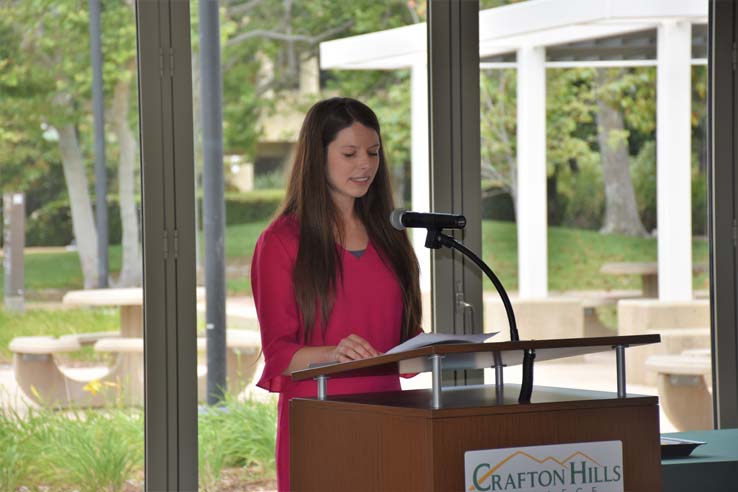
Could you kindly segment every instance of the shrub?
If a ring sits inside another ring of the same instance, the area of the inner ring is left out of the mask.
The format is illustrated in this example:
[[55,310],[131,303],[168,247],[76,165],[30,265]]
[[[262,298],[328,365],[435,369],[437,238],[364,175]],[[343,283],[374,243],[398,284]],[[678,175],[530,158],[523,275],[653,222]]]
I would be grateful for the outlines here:
[[[130,489],[132,482],[139,482],[144,468],[144,434],[143,411],[139,408],[113,407],[97,410],[75,410],[60,412],[45,408],[28,407],[21,413],[8,407],[0,409],[0,490],[43,490],[93,492],[117,492]],[[208,407],[198,418],[200,457],[200,490],[207,492],[218,490],[222,484],[220,475],[223,467],[237,467],[242,469],[244,482],[274,478],[274,453],[276,426],[276,402],[239,401],[229,395],[220,407]]]
[[[27,219],[26,228],[26,246],[63,246],[71,243],[74,237],[69,201],[65,199],[47,203],[42,207],[33,211]],[[119,204],[117,196],[109,196],[108,201],[108,238],[109,244],[120,244],[122,235]],[[136,200],[140,212],[140,198]]]
[[633,159],[631,167],[631,172],[638,209],[643,224],[647,231],[652,231],[656,226],[657,205],[656,204],[656,171],[656,142],[652,140],[643,144],[637,156]]
[[[63,246],[71,243],[74,237],[72,225],[71,212],[68,199],[51,202],[32,212],[27,219],[26,228],[26,246]],[[225,194],[226,220],[228,225],[256,222],[271,218],[278,208],[284,198],[284,190],[278,189],[267,189],[248,192],[234,192]],[[117,196],[109,196],[108,201],[108,216],[109,244],[120,244],[122,235],[119,204]],[[200,211],[202,217],[202,195],[198,194],[198,200]]]
[[[514,222],[516,218],[513,200],[510,194],[500,190],[491,189],[482,191],[482,220],[496,220]],[[485,191],[489,192],[489,196],[485,196]]]
[[125,411],[121,409],[115,409],[109,412],[92,411],[75,414],[71,417],[58,414],[45,416],[48,420],[63,420],[52,428],[48,441],[40,443],[46,467],[42,474],[51,483],[56,482],[60,485],[76,484],[82,492],[121,492],[125,483],[143,464],[143,414],[138,411]]
[[261,402],[254,400],[238,401],[228,393],[222,407],[213,407],[200,415],[199,422],[200,448],[207,459],[210,449],[214,444],[221,450],[214,456],[219,462],[209,465],[214,469],[218,466],[243,467],[258,471],[265,476],[273,476],[275,468],[275,459],[274,452],[276,440],[276,405],[273,401]]
[[31,478],[31,462],[33,458],[31,450],[28,444],[28,435],[22,418],[9,408],[0,408],[0,490],[14,491]]
[[262,221],[271,218],[277,210],[283,199],[284,195],[284,190],[274,189],[269,190],[257,190],[249,192],[235,193],[228,193],[225,195],[226,221],[226,225],[241,224]]
[[281,169],[278,169],[273,171],[265,173],[257,174],[254,179],[254,188],[258,190],[266,190],[284,188],[285,186],[285,177],[286,179],[285,171]]
[[569,193],[562,201],[564,210],[562,225],[570,227],[596,230],[601,227],[604,210],[604,187],[601,169],[595,166],[584,166],[573,176]]
[[71,212],[67,201],[55,201],[47,204],[31,213],[26,222],[26,234],[25,241],[27,246],[57,246],[70,244],[74,236],[71,225]]

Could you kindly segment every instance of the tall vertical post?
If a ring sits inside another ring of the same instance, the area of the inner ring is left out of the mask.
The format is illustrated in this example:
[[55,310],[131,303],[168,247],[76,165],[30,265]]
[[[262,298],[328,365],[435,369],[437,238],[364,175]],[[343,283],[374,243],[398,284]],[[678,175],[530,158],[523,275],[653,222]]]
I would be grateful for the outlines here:
[[225,215],[224,192],[222,112],[222,86],[220,53],[219,8],[216,0],[199,0],[199,25],[201,88],[201,105],[203,168],[203,218],[205,250],[206,309],[207,373],[207,401],[211,406],[222,400],[226,387],[225,272]]
[[[430,210],[430,189],[429,138],[428,105],[428,75],[426,62],[422,61],[413,65],[411,69],[411,149],[412,171],[412,206],[413,210],[424,212]],[[430,250],[424,246],[426,233],[425,229],[413,229],[412,234],[413,246],[420,265],[420,287],[422,293],[430,293],[431,288],[430,267]]]
[[736,239],[734,233],[738,218],[738,184],[735,178],[735,172],[738,165],[735,142],[738,91],[734,66],[738,31],[738,8],[733,1],[710,2],[708,71],[708,121],[709,183],[710,285],[713,371],[712,375],[714,422],[717,428],[738,428],[738,262],[736,258]]
[[92,78],[92,98],[94,129],[95,175],[95,205],[96,215],[98,271],[97,288],[103,288],[108,286],[108,272],[109,268],[108,255],[108,221],[107,188],[106,157],[104,123],[104,101],[102,71],[101,24],[101,13],[100,0],[89,0],[89,13],[90,21],[89,25]]
[[546,179],[547,175],[546,162],[546,90],[545,47],[523,46],[517,50],[517,180],[518,184],[516,209],[517,213],[519,295],[522,298],[537,298],[546,297],[548,293],[547,278],[547,198]]
[[[479,79],[479,2],[474,0],[457,1],[428,0],[428,47],[430,135],[430,171],[431,207],[433,211],[465,214],[468,225],[463,231],[455,231],[453,235],[473,251],[481,251],[481,188]],[[457,252],[446,249],[431,252],[433,330],[442,333],[462,333],[470,331],[464,324],[465,318],[464,306],[471,305],[476,313],[482,313],[482,273],[477,266]],[[443,376],[446,386],[477,384],[483,381],[483,371],[449,371]],[[470,330],[477,334],[483,330],[479,323]]]
[[3,260],[4,272],[4,308],[9,311],[20,312],[24,311],[24,257],[25,235],[25,202],[23,193],[7,193],[3,195],[4,241],[4,256]]
[[684,301],[692,299],[691,172],[691,27],[690,21],[664,21],[658,27],[657,36],[657,207],[659,298],[665,301]]

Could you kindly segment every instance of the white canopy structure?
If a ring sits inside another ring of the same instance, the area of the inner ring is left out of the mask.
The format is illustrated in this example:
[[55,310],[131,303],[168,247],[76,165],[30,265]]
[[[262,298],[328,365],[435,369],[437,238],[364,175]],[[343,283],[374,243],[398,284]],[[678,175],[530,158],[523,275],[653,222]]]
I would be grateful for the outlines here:
[[[518,197],[517,202],[519,294],[522,299],[547,297],[546,125],[546,68],[570,66],[618,66],[655,65],[657,69],[657,202],[659,293],[660,300],[679,301],[692,299],[691,194],[690,140],[691,64],[706,64],[706,55],[693,48],[693,25],[704,31],[708,13],[708,0],[531,0],[524,2],[482,11],[479,15],[480,58],[487,67],[501,66],[517,68],[517,169]],[[412,76],[412,205],[415,210],[429,210],[428,104],[426,36],[426,24],[414,25],[321,43],[321,69],[381,70],[410,69]],[[423,246],[423,236],[416,235],[414,242],[421,265],[421,289],[429,290],[430,254]]]

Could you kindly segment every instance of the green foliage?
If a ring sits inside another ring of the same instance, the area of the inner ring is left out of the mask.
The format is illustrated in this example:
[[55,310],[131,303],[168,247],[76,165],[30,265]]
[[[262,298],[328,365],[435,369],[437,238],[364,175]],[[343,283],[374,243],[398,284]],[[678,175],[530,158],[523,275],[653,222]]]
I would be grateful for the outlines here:
[[[73,410],[69,412],[58,412],[43,408],[27,408],[22,414],[7,407],[0,407],[0,490],[47,490],[93,492],[116,492],[129,489],[131,482],[142,485],[144,438],[143,413],[142,409],[113,407],[100,410]],[[244,481],[274,477],[274,452],[276,428],[276,402],[238,401],[229,397],[222,406],[211,408],[200,415],[198,421],[201,469],[218,470],[211,480],[201,472],[201,490],[218,490],[220,473],[223,466],[243,468]]]
[[[640,215],[646,229],[650,231],[657,228],[656,177],[656,141],[649,141],[642,146],[641,150],[632,163],[631,172]],[[707,176],[701,168],[698,154],[693,152],[691,174],[691,183],[692,235],[705,235],[707,231],[708,208],[707,197]]]
[[281,203],[284,197],[284,190],[278,189],[266,189],[247,192],[231,193],[225,193],[226,225],[242,224],[261,221],[269,219],[274,215]]
[[136,470],[140,470],[143,464],[143,412],[118,410],[109,412],[75,412],[70,415],[44,413],[46,430],[43,440],[37,442],[39,454],[43,457],[44,467],[38,470],[41,480],[59,486],[76,484],[82,492],[118,492],[123,490],[123,486]]
[[276,407],[273,402],[264,403],[253,400],[242,402],[235,400],[231,395],[227,395],[225,400],[221,405],[207,408],[199,416],[199,453],[200,489],[206,492],[217,490],[221,472],[224,467],[238,467],[246,470],[251,477],[258,479],[274,475],[275,467],[274,451],[276,442]]
[[[31,213],[27,220],[26,233],[26,245],[31,246],[63,246],[71,243],[74,238],[70,206],[68,198],[47,203]],[[108,244],[121,244],[122,232],[118,196],[109,196],[108,201]]]
[[[92,77],[90,66],[89,19],[87,5],[75,0],[31,0],[23,1],[1,0],[0,6],[0,92],[4,95],[0,106],[0,173],[3,177],[1,185],[4,191],[26,191],[28,213],[66,196],[57,129],[72,124],[77,131],[83,157],[92,155],[92,118],[90,106]],[[102,5],[102,38],[104,90],[108,104],[114,85],[123,80],[135,80],[136,26],[132,3],[115,0],[103,0]],[[63,210],[53,210],[50,219],[38,230],[32,233],[29,244],[67,244],[71,239],[71,228],[65,230],[67,220],[62,220]],[[113,162],[119,151],[116,140],[111,138],[107,147],[108,158]],[[109,172],[110,188],[115,189],[116,172]],[[132,111],[131,123],[135,132],[137,115]],[[130,100],[135,104],[137,99],[134,92]]]
[[[72,226],[70,206],[67,200],[59,200],[47,204],[33,212],[27,219],[26,236],[26,246],[61,246],[70,244],[74,236]],[[284,189],[262,189],[249,192],[225,193],[225,200],[227,225],[239,224],[262,221],[272,217],[283,200],[284,194]],[[120,244],[122,231],[121,227],[119,206],[117,197],[111,196],[108,200],[108,210],[109,244]],[[200,198],[200,207],[202,202]]]
[[569,227],[589,229],[598,229],[602,222],[602,217],[604,213],[604,186],[601,167],[592,163],[589,165],[585,165],[573,172],[564,189],[559,188],[559,200],[563,209],[563,217],[560,223]]
[[[622,112],[626,128],[623,132],[610,135],[611,144],[623,139],[632,157],[632,177],[642,221],[649,231],[656,226],[655,111],[655,70],[652,66],[624,69],[590,69],[586,68],[552,69],[547,70],[547,128],[548,204],[550,224],[599,229],[604,213],[604,185],[598,146],[596,113],[598,97]],[[514,70],[501,69],[482,72],[480,80],[482,183],[483,191],[502,191],[516,196],[516,75]],[[703,234],[705,229],[706,171],[704,151],[706,141],[705,120],[706,73],[703,66],[693,68],[692,145],[696,154],[693,158],[693,229],[696,234]],[[598,86],[598,77],[606,82]]]
[[0,407],[0,490],[7,491],[13,491],[32,478],[32,469],[33,451],[29,445],[28,433],[26,429],[26,422],[10,408]]
[[482,196],[482,219],[486,220],[515,221],[515,208],[511,196],[507,193],[496,190],[491,190],[491,193]]
[[691,190],[692,228],[692,234],[697,235],[707,235],[708,213],[708,208],[707,177],[704,173],[700,172],[699,167],[693,165],[692,170]]
[[256,190],[277,189],[284,189],[286,185],[285,184],[286,177],[284,171],[280,170],[276,170],[271,172],[261,174],[254,177],[254,187]]
[[[424,2],[410,3],[400,0],[358,0],[350,2],[319,0],[308,2],[284,2],[280,0],[266,0],[261,2],[240,2],[227,5],[222,9],[223,60],[224,148],[241,153],[247,161],[253,161],[257,142],[263,131],[258,122],[270,116],[305,112],[317,99],[334,95],[354,97],[367,103],[378,115],[383,128],[383,139],[394,182],[401,199],[409,193],[409,183],[410,119],[409,75],[406,71],[389,72],[339,71],[322,73],[320,78],[325,80],[325,91],[321,94],[297,94],[300,83],[300,66],[318,58],[319,42],[335,38],[402,26],[423,20],[425,8]],[[282,140],[292,140],[296,135],[283,135]]]
[[514,196],[516,192],[514,184],[516,180],[516,120],[517,86],[516,71],[511,69],[484,71],[480,73],[480,92],[481,114],[480,118],[481,160],[482,187],[484,191],[498,190]]
[[74,237],[72,229],[72,224],[70,207],[67,201],[61,200],[49,203],[36,210],[28,217],[26,225],[26,244],[29,246],[63,246],[71,243]]
[[0,438],[4,443],[0,468],[3,472],[0,484],[3,490],[61,490],[66,491],[74,489],[84,492],[121,491],[126,480],[130,479],[133,472],[143,467],[143,414],[140,410],[122,409],[112,409],[104,411],[76,411],[61,413],[43,408],[26,408],[22,414],[4,406],[0,411]]
[[636,157],[632,160],[631,173],[640,217],[644,226],[647,231],[651,231],[656,228],[656,143],[654,140],[644,143]]

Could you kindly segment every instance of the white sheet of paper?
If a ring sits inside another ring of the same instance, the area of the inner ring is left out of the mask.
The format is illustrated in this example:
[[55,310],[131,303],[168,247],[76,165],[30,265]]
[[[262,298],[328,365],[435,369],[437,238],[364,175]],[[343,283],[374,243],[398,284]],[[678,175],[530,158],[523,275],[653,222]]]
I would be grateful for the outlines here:
[[498,332],[468,335],[428,333],[422,333],[398,345],[386,352],[386,354],[393,354],[412,350],[430,345],[446,343],[483,343],[488,339],[497,334]]

